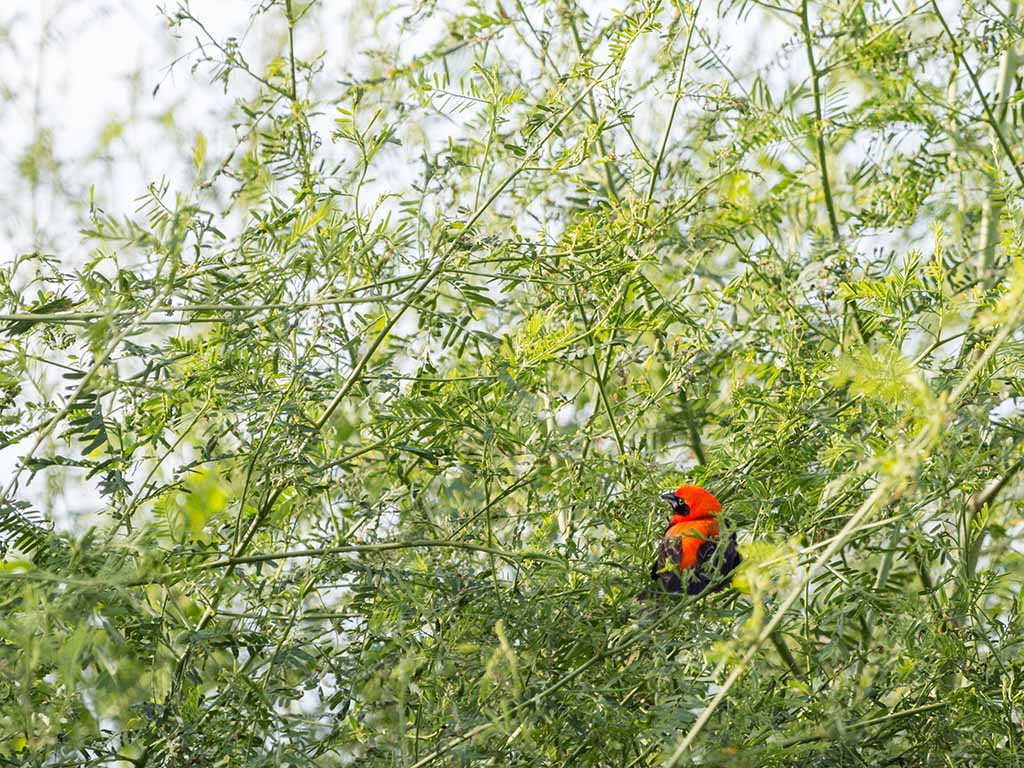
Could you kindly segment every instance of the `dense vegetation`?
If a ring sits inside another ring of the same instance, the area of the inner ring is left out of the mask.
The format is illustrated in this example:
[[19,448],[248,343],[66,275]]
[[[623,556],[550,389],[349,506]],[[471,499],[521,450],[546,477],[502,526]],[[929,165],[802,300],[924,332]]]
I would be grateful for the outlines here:
[[[181,54],[169,73],[141,72],[147,88],[190,90],[218,86],[208,130],[187,136],[189,173],[151,179],[135,210],[107,210],[105,177],[63,187],[43,128],[18,153],[7,195],[39,193],[72,212],[82,232],[72,253],[42,227],[16,246],[0,274],[2,442],[10,471],[0,507],[0,763],[7,765],[272,766],[583,765],[1003,766],[1024,761],[1022,494],[1024,490],[1024,275],[1021,18],[1017,0],[901,5],[862,0],[705,3],[629,2],[616,11],[567,0],[387,4],[265,0],[239,12],[238,36],[221,36],[204,22],[202,2],[162,9]],[[721,498],[746,560],[731,589],[710,596],[638,600],[667,513],[657,494],[684,481],[704,485]],[[91,509],[57,520],[69,496]]]

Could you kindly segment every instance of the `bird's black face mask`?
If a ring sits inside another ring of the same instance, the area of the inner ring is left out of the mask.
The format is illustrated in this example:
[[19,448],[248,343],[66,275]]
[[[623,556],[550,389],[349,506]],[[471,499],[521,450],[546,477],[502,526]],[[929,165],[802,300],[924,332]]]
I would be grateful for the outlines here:
[[685,516],[689,514],[690,510],[686,502],[675,495],[675,491],[667,491],[660,495],[660,498],[667,501],[671,507],[672,514]]

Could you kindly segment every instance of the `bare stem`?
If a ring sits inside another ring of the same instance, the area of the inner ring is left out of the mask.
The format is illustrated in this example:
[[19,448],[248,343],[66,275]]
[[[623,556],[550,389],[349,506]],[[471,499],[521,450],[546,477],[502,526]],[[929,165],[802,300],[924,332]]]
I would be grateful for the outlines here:
[[820,73],[815,60],[813,49],[813,39],[809,24],[808,11],[808,0],[802,0],[800,17],[808,63],[810,67],[815,119],[814,126],[814,136],[816,145],[826,207],[833,240],[838,244],[841,237],[834,204],[828,169],[824,136],[824,122],[820,82]]

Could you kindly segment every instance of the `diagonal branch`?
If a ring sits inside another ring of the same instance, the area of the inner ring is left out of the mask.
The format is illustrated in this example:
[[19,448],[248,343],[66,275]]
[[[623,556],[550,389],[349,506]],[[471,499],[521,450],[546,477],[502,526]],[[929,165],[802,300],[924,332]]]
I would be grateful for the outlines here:
[[[438,259],[434,267],[424,272],[422,279],[413,285],[399,307],[394,311],[365,351],[338,391],[314,425],[314,430],[298,449],[303,450],[318,437],[336,410],[360,380],[369,363],[395,326],[415,301],[443,271],[461,243],[463,237],[493,204],[506,188],[534,161],[537,154],[558,131],[563,123],[593,91],[615,64],[614,59],[606,64],[589,85],[558,117],[532,151],[527,154],[516,168],[512,170],[468,219],[461,230]],[[292,485],[292,481],[283,481],[272,490],[251,523],[230,554],[230,559],[240,558],[280,498]],[[203,630],[216,614],[219,593],[234,570],[235,565],[228,565],[214,596],[197,624],[196,630]]]
[[1021,185],[1024,186],[1024,171],[1018,163],[1003,130],[988,101],[973,68],[963,55],[961,44],[953,33],[948,25],[935,0],[931,0],[934,11],[944,31],[951,43],[954,56],[965,68],[983,107],[988,122],[996,136],[999,144],[1006,155]]

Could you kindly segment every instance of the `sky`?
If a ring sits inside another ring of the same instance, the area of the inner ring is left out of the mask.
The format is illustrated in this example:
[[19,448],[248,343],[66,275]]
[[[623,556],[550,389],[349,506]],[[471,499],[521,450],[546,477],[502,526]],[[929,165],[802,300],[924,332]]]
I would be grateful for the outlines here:
[[[107,211],[131,213],[147,184],[170,172],[177,183],[187,183],[187,161],[195,132],[205,125],[221,94],[201,78],[192,78],[185,63],[169,71],[168,66],[186,46],[172,38],[156,4],[147,0],[10,0],[0,5],[0,155],[0,263],[9,265],[18,255],[39,249],[54,255],[65,271],[72,271],[89,257],[80,232],[91,198]],[[50,510],[59,528],[98,506],[98,497],[89,487],[76,494],[59,493],[40,476],[20,494]],[[203,18],[223,28],[247,15],[248,2],[202,0]],[[35,186],[23,175],[24,159],[36,137],[43,136],[53,161],[43,168]],[[9,478],[23,444],[0,451],[0,477]],[[30,278],[20,269],[15,280]]]

